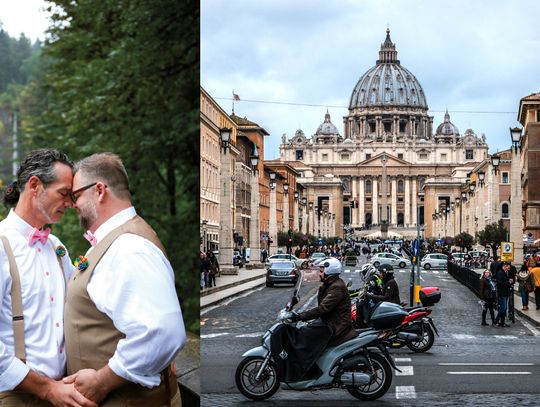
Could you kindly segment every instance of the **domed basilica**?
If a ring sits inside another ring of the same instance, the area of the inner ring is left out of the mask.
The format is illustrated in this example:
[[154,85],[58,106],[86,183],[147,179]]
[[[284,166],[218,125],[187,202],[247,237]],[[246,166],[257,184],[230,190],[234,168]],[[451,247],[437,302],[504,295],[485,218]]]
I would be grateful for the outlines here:
[[[452,194],[465,179],[468,172],[489,156],[484,134],[480,138],[469,128],[462,135],[452,122],[448,110],[434,132],[433,117],[429,115],[425,93],[418,79],[400,63],[396,48],[387,29],[385,41],[381,45],[377,63],[361,76],[351,92],[347,116],[343,117],[343,131],[341,135],[327,110],[323,122],[309,138],[299,129],[292,138],[282,137],[279,161],[288,163],[300,173],[298,181],[304,188],[307,202],[302,229],[307,232],[320,235],[321,216],[333,216],[336,236],[341,234],[340,227],[349,227],[361,235],[368,235],[379,229],[376,225],[386,225],[381,228],[386,235],[386,228],[397,235],[410,236],[415,235],[417,223],[424,224],[424,214],[449,204]],[[430,184],[438,187],[430,190]]]

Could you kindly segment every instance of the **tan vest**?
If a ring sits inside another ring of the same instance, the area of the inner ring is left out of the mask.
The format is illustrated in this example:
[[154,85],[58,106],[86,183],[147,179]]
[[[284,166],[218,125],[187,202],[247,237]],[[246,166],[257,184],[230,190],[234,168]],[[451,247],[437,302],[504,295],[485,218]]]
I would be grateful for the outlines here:
[[[68,374],[72,374],[82,369],[89,368],[97,370],[105,366],[115,353],[118,341],[126,336],[116,329],[111,319],[105,314],[98,310],[87,292],[87,285],[94,269],[113,242],[122,234],[129,233],[138,235],[152,242],[165,254],[165,250],[156,233],[141,217],[137,216],[112,231],[99,242],[88,255],[88,268],[83,271],[76,270],[68,284],[66,304],[64,315],[65,338]],[[113,391],[107,398],[120,396],[127,400],[129,406],[154,406],[167,405],[169,397],[167,393],[174,395],[177,388],[175,377],[167,372],[162,372],[162,382],[158,387],[151,389],[131,383]],[[169,380],[163,380],[164,376]]]

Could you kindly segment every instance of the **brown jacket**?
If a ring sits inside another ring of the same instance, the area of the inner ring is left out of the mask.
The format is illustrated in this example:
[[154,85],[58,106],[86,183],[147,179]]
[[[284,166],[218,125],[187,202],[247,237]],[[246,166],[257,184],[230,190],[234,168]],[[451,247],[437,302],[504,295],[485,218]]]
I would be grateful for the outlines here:
[[339,278],[339,275],[333,275],[328,277],[319,289],[318,296],[318,306],[307,311],[300,313],[301,320],[308,320],[320,318],[332,328],[333,332],[333,336],[328,346],[335,346],[343,343],[353,338],[357,335],[354,329],[351,316],[351,304],[347,288],[343,280]]

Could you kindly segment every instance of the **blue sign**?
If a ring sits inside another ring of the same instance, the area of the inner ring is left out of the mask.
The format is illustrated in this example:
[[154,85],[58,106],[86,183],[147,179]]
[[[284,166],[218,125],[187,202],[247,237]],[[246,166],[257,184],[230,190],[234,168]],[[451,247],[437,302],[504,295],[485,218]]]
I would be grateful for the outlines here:
[[318,239],[318,245],[322,245],[323,244],[323,240],[322,239]]
[[337,244],[341,244],[341,239],[337,239]]
[[413,252],[414,256],[418,256],[419,254],[420,245],[418,239],[415,239],[412,243]]

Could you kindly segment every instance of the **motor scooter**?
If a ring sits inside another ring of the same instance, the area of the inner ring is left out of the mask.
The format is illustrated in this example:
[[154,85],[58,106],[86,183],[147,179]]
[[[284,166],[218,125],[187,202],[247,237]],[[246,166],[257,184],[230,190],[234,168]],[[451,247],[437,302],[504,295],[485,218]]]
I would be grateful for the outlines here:
[[[298,328],[291,320],[292,310],[299,301],[299,293],[303,278],[299,278],[292,297],[288,304],[278,315],[278,322],[271,326],[262,338],[262,345],[245,352],[235,374],[236,385],[243,395],[254,400],[261,400],[271,397],[278,389],[281,383],[282,388],[291,390],[304,391],[339,388],[344,389],[359,400],[375,400],[387,393],[392,381],[392,369],[398,370],[382,341],[391,333],[391,329],[399,325],[408,314],[405,310],[395,304],[384,302],[378,304],[372,315],[374,322],[373,327],[357,331],[358,336],[337,346],[327,347],[323,344],[309,364],[286,339],[298,333],[303,327]],[[310,353],[324,341],[328,341],[331,335],[315,335],[315,340],[308,342],[299,340],[294,343],[303,343]],[[307,329],[316,329],[316,325]]]

